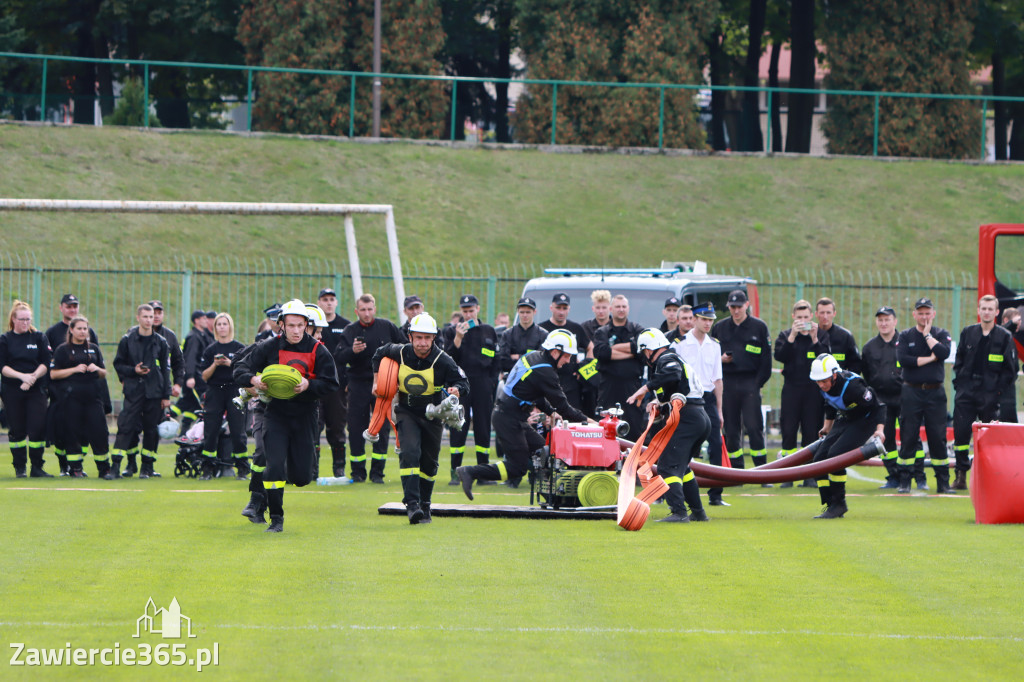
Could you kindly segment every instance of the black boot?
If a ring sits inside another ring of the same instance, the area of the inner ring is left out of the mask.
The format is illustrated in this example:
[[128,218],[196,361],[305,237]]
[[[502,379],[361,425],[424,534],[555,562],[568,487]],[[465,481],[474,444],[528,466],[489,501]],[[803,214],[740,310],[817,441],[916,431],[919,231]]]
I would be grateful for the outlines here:
[[236,473],[236,479],[241,480],[247,480],[251,472],[251,468],[247,457],[238,457],[234,458]]
[[474,480],[473,472],[470,470],[475,467],[461,466],[454,470],[460,482],[465,495],[470,500],[474,499],[472,488]]
[[899,486],[897,492],[901,494],[906,494],[910,493],[910,488],[912,475],[910,470],[905,471],[901,471],[900,474]]
[[154,471],[155,458],[147,456],[142,457],[141,469],[139,473],[139,479],[146,479],[160,477],[160,475]]
[[336,477],[345,477],[346,455],[346,451],[344,445],[339,448],[331,447],[332,459],[332,465],[333,475]]
[[247,506],[242,510],[241,515],[246,516],[253,524],[266,524],[265,513],[267,506],[265,494],[252,492],[250,495],[250,500]]
[[113,476],[110,471],[110,463],[108,459],[99,460],[96,460],[97,472],[98,477],[104,480],[112,480]]
[[87,476],[83,469],[83,460],[68,461],[68,475],[75,478],[86,478]]
[[831,498],[827,507],[823,512],[814,518],[821,519],[829,519],[842,518],[844,514],[848,511],[845,501],[845,482],[838,482],[832,481],[829,486]]
[[456,486],[460,485],[460,480],[456,472],[456,468],[452,468],[450,471],[450,480],[448,484],[450,486]]
[[954,490],[967,490],[966,477],[967,472],[963,470],[956,470],[955,478],[950,487]]
[[695,478],[691,478],[683,484],[683,493],[686,504],[690,510],[689,521],[708,521],[709,519],[704,510],[701,502],[699,486]]
[[65,454],[59,454],[55,453],[55,457],[57,458],[59,466],[59,474],[61,477],[70,476],[71,472],[68,460]]
[[419,490],[420,506],[424,515],[419,523],[431,523],[431,516],[430,512],[432,495],[435,481],[420,477],[419,482]]
[[202,461],[202,473],[199,477],[199,480],[204,481],[208,481],[214,478],[216,471],[216,458],[207,456],[203,456]]
[[409,523],[414,525],[420,523],[424,516],[424,514],[418,502],[410,502],[407,506],[407,512]]
[[119,479],[122,478],[120,471],[122,456],[118,455],[113,455],[111,459],[109,472],[110,476],[109,480]]
[[125,478],[129,478],[138,473],[137,460],[137,455],[133,453],[129,453],[126,455],[127,459],[127,465],[121,475]]
[[273,488],[266,491],[267,504],[270,515],[271,524],[266,530],[266,532],[283,532],[283,519],[284,515],[283,508],[283,488]]
[[420,521],[421,524],[428,524],[432,522],[431,511],[431,507],[430,503],[421,503],[421,509],[423,513],[423,517]]
[[283,532],[283,515],[272,515],[270,518],[270,524],[265,530],[265,532],[271,532],[278,533]]

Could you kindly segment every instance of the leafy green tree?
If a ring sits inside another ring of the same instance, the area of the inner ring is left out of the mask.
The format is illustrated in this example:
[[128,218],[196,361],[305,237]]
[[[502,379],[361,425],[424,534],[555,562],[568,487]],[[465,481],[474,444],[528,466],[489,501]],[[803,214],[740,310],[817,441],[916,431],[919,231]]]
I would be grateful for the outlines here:
[[[960,94],[970,93],[967,51],[973,31],[974,0],[950,0],[938,3],[931,0],[905,0],[899,4],[886,0],[862,0],[857,3],[830,3],[826,22],[825,43],[830,70],[825,82],[829,89]],[[880,104],[878,150],[881,155],[950,158],[965,158],[977,155],[978,116],[974,107],[967,101],[918,98],[882,98]],[[829,151],[841,154],[871,154],[874,105],[872,97],[854,96],[831,96],[823,128],[829,140]]]
[[[255,65],[371,72],[373,60],[373,0],[351,0],[341,3],[328,0],[248,0],[237,33],[245,50],[247,63]],[[258,95],[253,111],[254,125],[264,130],[318,134],[347,135],[349,130],[351,80],[342,77],[263,72],[257,77]],[[382,4],[382,72],[404,74],[437,74],[443,43],[440,7],[437,0],[394,0]],[[381,134],[385,137],[438,138],[444,130],[445,86],[437,82],[383,79],[381,102]],[[356,85],[355,135],[370,135],[372,124],[372,81],[361,77]]]
[[[147,104],[145,100],[144,86],[140,78],[128,78],[123,85],[120,98],[112,114],[102,119],[105,125],[131,126],[140,127],[146,123],[145,112]],[[151,114],[148,121],[150,126],[157,127],[163,127],[157,115]]]
[[[998,96],[1016,95],[1024,94],[1021,79],[1024,63],[1021,54],[1024,49],[1024,0],[979,0],[977,17],[975,21],[971,52],[978,65],[990,64],[992,68],[992,94]],[[1012,105],[997,100],[993,103],[994,115],[995,160],[1007,160],[1007,133],[1012,111],[1013,128],[1015,133],[1024,126],[1024,107],[1018,104]],[[1024,153],[1010,158],[1024,159]],[[1019,137],[1024,142],[1024,133]]]
[[[613,0],[520,0],[520,39],[530,79],[665,83],[697,83],[702,80],[701,69],[704,62],[703,40],[711,31],[718,0],[667,0],[624,3]],[[594,144],[618,146],[657,146],[660,98],[658,89],[578,87],[558,87],[556,132],[558,142],[566,144]],[[669,147],[704,148],[706,136],[698,121],[693,91],[666,90],[664,142]],[[530,86],[518,101],[515,119],[517,138],[527,142],[548,142],[551,132],[552,87]]]

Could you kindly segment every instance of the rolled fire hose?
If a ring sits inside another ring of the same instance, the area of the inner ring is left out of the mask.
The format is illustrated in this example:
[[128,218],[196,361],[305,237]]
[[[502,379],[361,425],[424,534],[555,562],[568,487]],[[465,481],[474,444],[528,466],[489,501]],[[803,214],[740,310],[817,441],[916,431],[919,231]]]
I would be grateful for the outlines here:
[[379,366],[373,391],[377,395],[369,426],[362,435],[367,441],[376,443],[380,432],[386,421],[390,423],[396,435],[396,448],[398,444],[397,435],[391,413],[392,402],[398,390],[398,384],[399,364],[391,358],[384,357]]
[[[678,423],[680,411],[683,405],[683,401],[672,399],[671,410],[666,420],[665,426],[657,433],[648,447],[644,448],[643,443],[655,420],[656,414],[651,415],[645,430],[636,443],[632,447],[620,474],[617,511],[617,524],[627,530],[636,531],[642,528],[650,514],[650,504],[661,497],[669,488],[661,476],[652,475],[652,468],[664,450]],[[639,495],[635,495],[635,484],[639,477],[643,489]]]

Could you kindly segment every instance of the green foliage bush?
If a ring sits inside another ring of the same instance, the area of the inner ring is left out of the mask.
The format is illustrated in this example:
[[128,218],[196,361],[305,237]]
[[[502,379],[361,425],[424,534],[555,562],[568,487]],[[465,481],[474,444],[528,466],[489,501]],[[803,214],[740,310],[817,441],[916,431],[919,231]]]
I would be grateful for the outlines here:
[[[144,87],[140,78],[129,78],[125,82],[119,99],[113,113],[103,119],[104,125],[132,126],[141,127],[145,125],[145,109],[146,105]],[[161,127],[161,123],[154,112],[150,112],[148,124],[153,127]]]

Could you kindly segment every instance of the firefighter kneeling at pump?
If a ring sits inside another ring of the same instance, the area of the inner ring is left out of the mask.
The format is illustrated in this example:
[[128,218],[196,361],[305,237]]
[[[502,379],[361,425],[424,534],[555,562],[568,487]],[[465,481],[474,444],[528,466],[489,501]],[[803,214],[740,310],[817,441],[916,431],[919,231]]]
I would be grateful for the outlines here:
[[[658,521],[679,523],[710,520],[701,503],[699,486],[689,466],[690,461],[700,453],[701,447],[711,433],[711,422],[704,408],[704,389],[693,368],[682,360],[669,345],[669,341],[659,329],[644,330],[637,338],[637,349],[648,365],[650,379],[626,400],[631,404],[638,404],[648,392],[652,394],[646,409],[649,414],[660,413],[663,417],[672,411],[672,401],[680,400],[682,404],[674,430],[657,464],[658,473],[669,487],[664,497],[672,513]],[[667,420],[661,428],[672,428]]]
[[[819,434],[825,438],[815,451],[814,461],[818,462],[859,448],[872,438],[883,441],[886,407],[859,375],[841,369],[837,360],[831,354],[821,354],[813,361],[809,375],[817,384],[825,401],[825,422]],[[841,469],[825,476],[820,476],[817,481],[823,511],[814,518],[827,519],[841,518],[848,510],[845,499],[846,469]]]
[[532,409],[536,407],[549,416],[556,414],[572,422],[595,422],[569,404],[561,387],[557,371],[576,357],[579,351],[575,334],[559,329],[549,333],[541,345],[541,349],[527,354],[518,360],[508,375],[502,393],[496,402],[492,420],[500,452],[504,452],[504,460],[491,464],[457,467],[456,473],[468,498],[473,499],[472,485],[475,480],[492,481],[520,478],[528,472],[532,461],[532,454],[544,447],[544,439],[528,421]]
[[452,358],[435,346],[434,341],[438,332],[436,321],[428,314],[422,313],[412,318],[409,328],[410,344],[387,344],[378,348],[371,360],[375,385],[382,360],[386,357],[399,363],[396,400],[394,418],[399,451],[400,473],[404,493],[403,502],[406,506],[410,524],[431,523],[431,497],[438,469],[443,425],[461,429],[463,417],[459,399],[468,397],[469,383],[465,375]]

